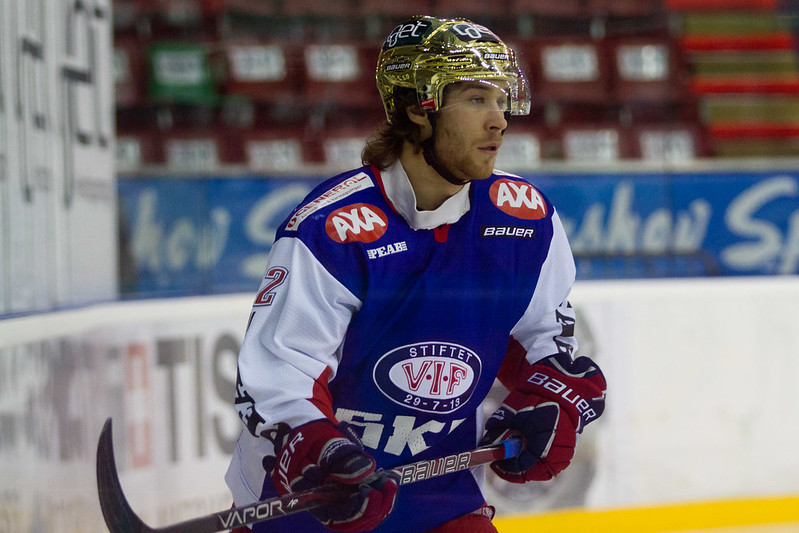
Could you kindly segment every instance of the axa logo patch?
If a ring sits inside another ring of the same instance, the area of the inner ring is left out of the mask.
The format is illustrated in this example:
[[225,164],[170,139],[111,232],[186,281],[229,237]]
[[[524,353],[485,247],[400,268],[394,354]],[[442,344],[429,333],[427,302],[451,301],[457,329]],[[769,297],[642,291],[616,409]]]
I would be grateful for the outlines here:
[[469,400],[478,382],[481,372],[482,364],[478,355],[468,348],[452,343],[432,341],[401,346],[383,355],[376,364],[373,373],[374,382],[383,394],[396,403],[421,411],[433,413],[448,413],[456,410]]
[[492,201],[498,208],[507,214],[519,218],[529,220],[543,219],[547,214],[546,204],[541,196],[533,186],[524,182],[507,179],[500,179],[492,184],[489,193]]
[[333,240],[340,243],[359,242],[368,243],[373,242],[383,236],[387,229],[388,220],[384,212],[374,205],[359,203],[341,208],[331,213],[326,220],[326,230],[329,237]]

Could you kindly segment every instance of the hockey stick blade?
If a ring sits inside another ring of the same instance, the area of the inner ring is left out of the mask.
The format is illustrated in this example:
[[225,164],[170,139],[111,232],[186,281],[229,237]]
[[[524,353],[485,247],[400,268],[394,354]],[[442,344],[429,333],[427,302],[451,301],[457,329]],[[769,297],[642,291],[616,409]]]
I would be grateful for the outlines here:
[[348,493],[343,492],[339,486],[325,485],[312,490],[291,494],[250,505],[223,511],[160,528],[153,528],[144,523],[133,510],[124,494],[118,475],[113,448],[112,431],[112,422],[110,418],[105,421],[98,443],[97,456],[97,479],[100,504],[106,524],[111,533],[213,533],[264,520],[310,509],[326,503],[333,503],[347,497]]
[[131,508],[123,493],[117,472],[115,461],[112,438],[112,421],[109,417],[105,422],[99,438],[97,453],[97,480],[100,505],[106,523],[111,531],[115,533],[143,533],[153,531],[143,523]]
[[[213,533],[307,510],[346,499],[351,492],[348,487],[337,484],[330,484],[222,511],[160,528],[153,528],[145,524],[132,509],[123,492],[117,472],[113,449],[111,418],[104,423],[98,444],[97,457],[97,475],[99,499],[105,521],[111,533]],[[520,453],[522,445],[521,439],[510,439],[496,444],[439,458],[414,462],[394,469],[402,485],[452,473],[495,461],[514,457]]]

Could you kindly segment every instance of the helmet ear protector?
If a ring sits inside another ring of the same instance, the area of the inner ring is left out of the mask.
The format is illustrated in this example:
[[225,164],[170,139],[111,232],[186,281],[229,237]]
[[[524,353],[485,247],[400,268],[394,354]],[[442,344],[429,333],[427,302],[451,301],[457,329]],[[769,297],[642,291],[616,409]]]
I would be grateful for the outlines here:
[[504,43],[488,28],[465,19],[443,19],[427,16],[417,16],[397,26],[390,34],[384,43],[378,59],[376,76],[377,86],[390,124],[395,108],[394,90],[399,87],[415,90],[420,109],[427,112],[437,112],[443,104],[444,88],[452,82],[477,82],[500,88],[507,96],[503,111],[515,115],[527,115],[530,111],[530,92],[527,80],[517,63],[514,51]]

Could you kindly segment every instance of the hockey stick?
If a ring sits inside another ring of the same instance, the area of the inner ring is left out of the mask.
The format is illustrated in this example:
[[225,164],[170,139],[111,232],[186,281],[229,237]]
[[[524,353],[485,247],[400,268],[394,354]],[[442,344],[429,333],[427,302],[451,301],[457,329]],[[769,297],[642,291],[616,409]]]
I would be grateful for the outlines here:
[[[307,510],[326,504],[344,500],[351,492],[338,484],[330,484],[222,511],[160,528],[153,528],[147,525],[138,517],[129,504],[122,490],[116,467],[113,448],[111,418],[105,421],[98,443],[97,458],[97,475],[99,499],[105,521],[111,533],[213,533]],[[522,445],[521,439],[509,439],[496,444],[435,459],[418,461],[393,469],[399,476],[399,484],[403,485],[467,469],[495,461],[514,457],[520,453]]]

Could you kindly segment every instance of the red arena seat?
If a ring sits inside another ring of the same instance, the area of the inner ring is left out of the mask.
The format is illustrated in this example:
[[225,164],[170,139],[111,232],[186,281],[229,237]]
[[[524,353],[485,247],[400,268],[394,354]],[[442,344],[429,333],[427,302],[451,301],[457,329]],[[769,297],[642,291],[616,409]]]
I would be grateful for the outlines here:
[[259,41],[228,41],[223,44],[226,79],[224,86],[224,92],[229,95],[237,95],[264,102],[294,102],[301,105],[303,79],[301,51],[299,47],[277,42]]
[[360,13],[362,16],[397,17],[408,17],[432,12],[431,0],[405,0],[401,2],[394,0],[362,0],[360,3]]
[[481,22],[481,18],[492,17],[503,14],[505,10],[502,2],[487,2],[484,0],[437,0],[434,2],[437,15],[443,17],[462,17],[471,19],[478,23]]
[[142,167],[158,164],[163,162],[163,154],[160,149],[161,145],[160,140],[157,135],[148,131],[129,131],[121,130],[117,132],[115,157],[118,170],[123,171],[140,169]]
[[695,124],[641,124],[633,127],[631,132],[632,136],[633,156],[648,162],[669,164],[690,162],[696,159],[707,155],[707,146],[699,126]]
[[612,124],[598,124],[596,125],[566,126],[561,130],[560,139],[562,146],[563,157],[566,161],[576,163],[612,163],[632,156],[632,150],[629,142],[629,138],[619,126]]
[[163,142],[164,160],[167,167],[176,171],[208,172],[217,170],[221,165],[229,162],[224,156],[224,133],[212,128],[204,129],[173,130],[162,133]]
[[335,43],[319,43],[306,45],[303,56],[305,81],[304,86],[305,100],[310,105],[334,105],[370,109],[381,105],[378,93],[375,88],[374,71],[380,49],[371,44],[347,42],[337,42]]
[[503,143],[498,155],[495,166],[501,170],[513,172],[538,167],[544,157],[545,132],[541,129],[531,128],[525,128],[513,125],[503,137]]
[[340,0],[330,1],[308,0],[290,0],[283,3],[283,14],[289,16],[350,17],[356,15],[358,10],[357,2],[354,0]]
[[687,74],[682,61],[680,49],[676,43],[666,38],[639,38],[614,39],[608,42],[607,49],[611,58],[612,85],[617,99],[622,102],[637,101],[651,101],[660,102],[681,100],[689,94]]
[[608,61],[601,43],[588,38],[549,38],[527,42],[521,45],[522,58],[527,60],[527,64],[535,84],[533,88],[538,102],[607,102],[609,97],[610,77]]
[[242,141],[245,159],[248,168],[256,171],[273,172],[289,172],[300,168],[307,162],[301,130],[282,129],[268,129],[250,130],[242,132]]
[[556,1],[548,0],[510,0],[510,12],[515,15],[536,15],[551,16],[574,17],[580,17],[588,15],[588,10],[585,0],[560,0]]
[[114,67],[116,104],[120,107],[134,106],[141,103],[145,100],[147,88],[146,83],[147,78],[146,61],[141,41],[134,37],[116,38],[114,45]]
[[649,16],[665,12],[664,0],[587,0],[587,10],[594,15],[610,15],[626,17]]

